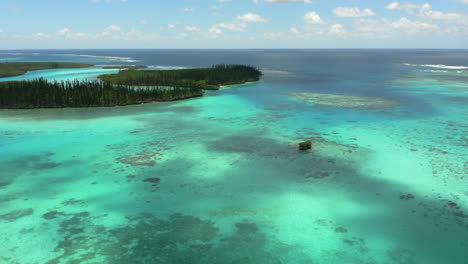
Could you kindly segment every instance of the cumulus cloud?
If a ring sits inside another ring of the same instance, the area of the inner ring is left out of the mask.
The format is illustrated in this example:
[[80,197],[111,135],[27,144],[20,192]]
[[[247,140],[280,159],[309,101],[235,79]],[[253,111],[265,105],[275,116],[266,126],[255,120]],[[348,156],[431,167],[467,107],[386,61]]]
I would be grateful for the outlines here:
[[200,30],[198,27],[194,26],[188,26],[183,30],[193,32],[201,31]]
[[227,29],[231,31],[233,31],[242,32],[247,26],[246,24],[242,23],[219,23],[221,24],[216,24],[211,27],[218,28],[222,28]]
[[468,14],[464,13],[446,13],[439,11],[433,10],[431,5],[427,3],[426,3],[421,6],[421,7],[419,15],[421,17],[434,20],[442,20],[446,22],[446,23],[457,24],[468,24]]
[[108,31],[119,31],[121,30],[120,26],[114,25],[110,25],[105,29]]
[[58,33],[62,35],[65,34],[69,33],[70,31],[70,29],[66,27],[64,28],[63,28],[59,30],[58,29]]
[[413,20],[404,17],[397,20],[393,21],[386,19],[377,20],[375,19],[361,19],[354,22],[357,33],[361,33],[374,38],[395,36],[396,35],[427,35],[432,34],[438,29],[438,25],[431,23],[421,21]]
[[292,27],[288,30],[292,33],[295,34],[300,34],[300,31],[296,28],[298,27]]
[[214,26],[212,26],[208,31],[211,33],[219,34],[223,33],[221,32],[223,31],[218,28]]
[[339,17],[359,17],[374,16],[376,15],[374,11],[368,8],[361,10],[360,9],[356,7],[352,8],[340,7],[338,7],[333,10],[333,12],[334,14]]
[[259,23],[257,22],[264,23],[269,21],[261,16],[261,15],[253,13],[248,13],[241,15],[237,17],[237,20],[240,21],[248,23]]
[[392,2],[385,7],[385,8],[391,10],[400,10],[404,11],[409,14],[414,14],[414,9],[418,9],[421,7],[418,5],[407,2],[402,3],[396,2]]
[[339,24],[335,24],[331,26],[329,31],[330,31],[331,34],[336,35],[343,36],[346,32],[343,25]]
[[307,24],[325,24],[325,22],[321,19],[320,15],[315,12],[308,12],[310,13],[306,13],[303,18]]

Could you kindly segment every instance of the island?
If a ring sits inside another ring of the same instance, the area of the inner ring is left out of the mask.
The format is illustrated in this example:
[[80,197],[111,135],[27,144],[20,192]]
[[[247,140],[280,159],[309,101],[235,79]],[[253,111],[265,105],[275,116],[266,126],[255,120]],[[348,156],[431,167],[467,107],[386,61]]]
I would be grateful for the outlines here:
[[95,66],[91,64],[78,63],[68,62],[8,62],[4,63],[0,63],[0,78],[17,76],[25,74],[28,71],[40,70],[51,69],[74,68],[85,68]]
[[197,88],[205,90],[218,90],[221,86],[239,84],[258,81],[262,74],[260,70],[254,67],[242,65],[229,65],[221,64],[206,68],[199,68],[168,70],[143,70],[131,69],[123,70],[116,74],[112,74],[102,75],[98,77],[101,80],[112,84],[119,85],[145,86],[168,87],[188,87]]
[[104,107],[119,106],[155,102],[180,100],[203,96],[205,89],[215,90],[224,85],[237,84],[254,81],[258,81],[262,74],[260,70],[252,66],[236,65],[223,65],[214,65],[210,68],[199,68],[176,70],[138,70],[142,68],[126,68],[118,73],[98,76],[99,80],[88,80],[58,81],[50,82],[42,78],[28,81],[14,81],[0,82],[0,109],[27,109],[50,108],[85,107]]

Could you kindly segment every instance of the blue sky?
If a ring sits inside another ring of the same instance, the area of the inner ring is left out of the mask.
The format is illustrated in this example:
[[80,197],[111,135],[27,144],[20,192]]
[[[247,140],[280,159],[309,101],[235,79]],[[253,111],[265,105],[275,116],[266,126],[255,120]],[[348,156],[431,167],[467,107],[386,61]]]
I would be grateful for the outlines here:
[[468,48],[468,0],[387,1],[383,0],[39,0],[3,0],[0,9],[0,49],[86,48]]

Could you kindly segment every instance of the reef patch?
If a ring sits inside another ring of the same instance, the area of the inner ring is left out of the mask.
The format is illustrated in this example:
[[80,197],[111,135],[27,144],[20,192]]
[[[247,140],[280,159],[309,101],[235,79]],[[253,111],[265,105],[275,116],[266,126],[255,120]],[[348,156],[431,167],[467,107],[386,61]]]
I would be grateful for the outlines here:
[[9,212],[5,214],[1,214],[0,216],[0,220],[11,222],[16,221],[17,219],[31,215],[35,212],[34,211],[32,208],[27,208],[29,209],[24,209],[16,210]]
[[386,99],[377,97],[358,96],[331,94],[322,93],[300,92],[289,93],[288,96],[299,100],[304,102],[318,106],[331,107],[346,108],[369,109],[377,109],[388,108],[397,105],[396,101]]
[[155,153],[149,152],[140,152],[142,153],[138,153],[135,155],[127,155],[117,158],[117,161],[121,163],[133,166],[150,166],[150,167],[155,165],[157,160],[157,156]]

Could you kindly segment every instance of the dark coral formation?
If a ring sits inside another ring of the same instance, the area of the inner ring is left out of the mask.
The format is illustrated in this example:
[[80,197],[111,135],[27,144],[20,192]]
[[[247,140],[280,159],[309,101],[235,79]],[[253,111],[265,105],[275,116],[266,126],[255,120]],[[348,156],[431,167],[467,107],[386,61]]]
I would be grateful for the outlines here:
[[324,172],[318,171],[316,172],[315,172],[307,176],[306,177],[306,178],[321,179],[325,178],[330,176],[330,173],[328,172]]
[[[268,263],[277,264],[282,263],[280,254],[289,253],[284,251],[277,255],[269,247],[275,245],[293,250],[273,240],[268,240],[265,234],[260,231],[256,224],[247,220],[235,224],[235,232],[231,235],[223,235],[213,222],[182,214],[173,214],[167,219],[159,218],[149,214],[144,214],[128,218],[129,222],[125,226],[109,229],[93,224],[94,217],[85,212],[76,214],[60,215],[65,220],[61,221],[59,232],[64,235],[64,239],[60,241],[55,249],[56,257],[49,260],[46,264],[71,263],[93,263],[97,262],[105,264],[152,263],[187,263],[198,264],[221,263],[238,263],[247,264]],[[298,258],[302,259],[304,263],[311,263],[310,259],[303,255],[297,254]]]
[[240,222],[235,224],[236,228],[237,228],[238,232],[247,234],[248,233],[256,233],[258,230],[258,228],[256,224],[254,223],[250,223],[247,221],[243,221],[245,222]]
[[65,213],[57,211],[50,211],[50,212],[43,214],[42,217],[43,218],[47,220],[49,220],[57,218],[57,217],[62,215],[66,215]]
[[11,222],[16,221],[17,219],[31,215],[35,212],[34,211],[32,208],[27,208],[29,209],[24,209],[16,210],[9,212],[5,214],[1,214],[0,216],[0,220]]
[[153,178],[148,178],[143,180],[143,182],[158,183],[160,182],[160,178],[156,178],[157,177]]
[[24,156],[16,160],[15,163],[19,168],[43,169],[45,170],[54,168],[62,164],[54,162],[50,159],[54,154],[55,153],[46,152],[41,154]]
[[335,227],[335,232],[338,233],[347,233],[348,231],[346,228],[342,227],[337,227],[336,229]]
[[410,194],[405,194],[407,195],[401,195],[400,198],[402,200],[411,200],[415,198],[414,195]]

